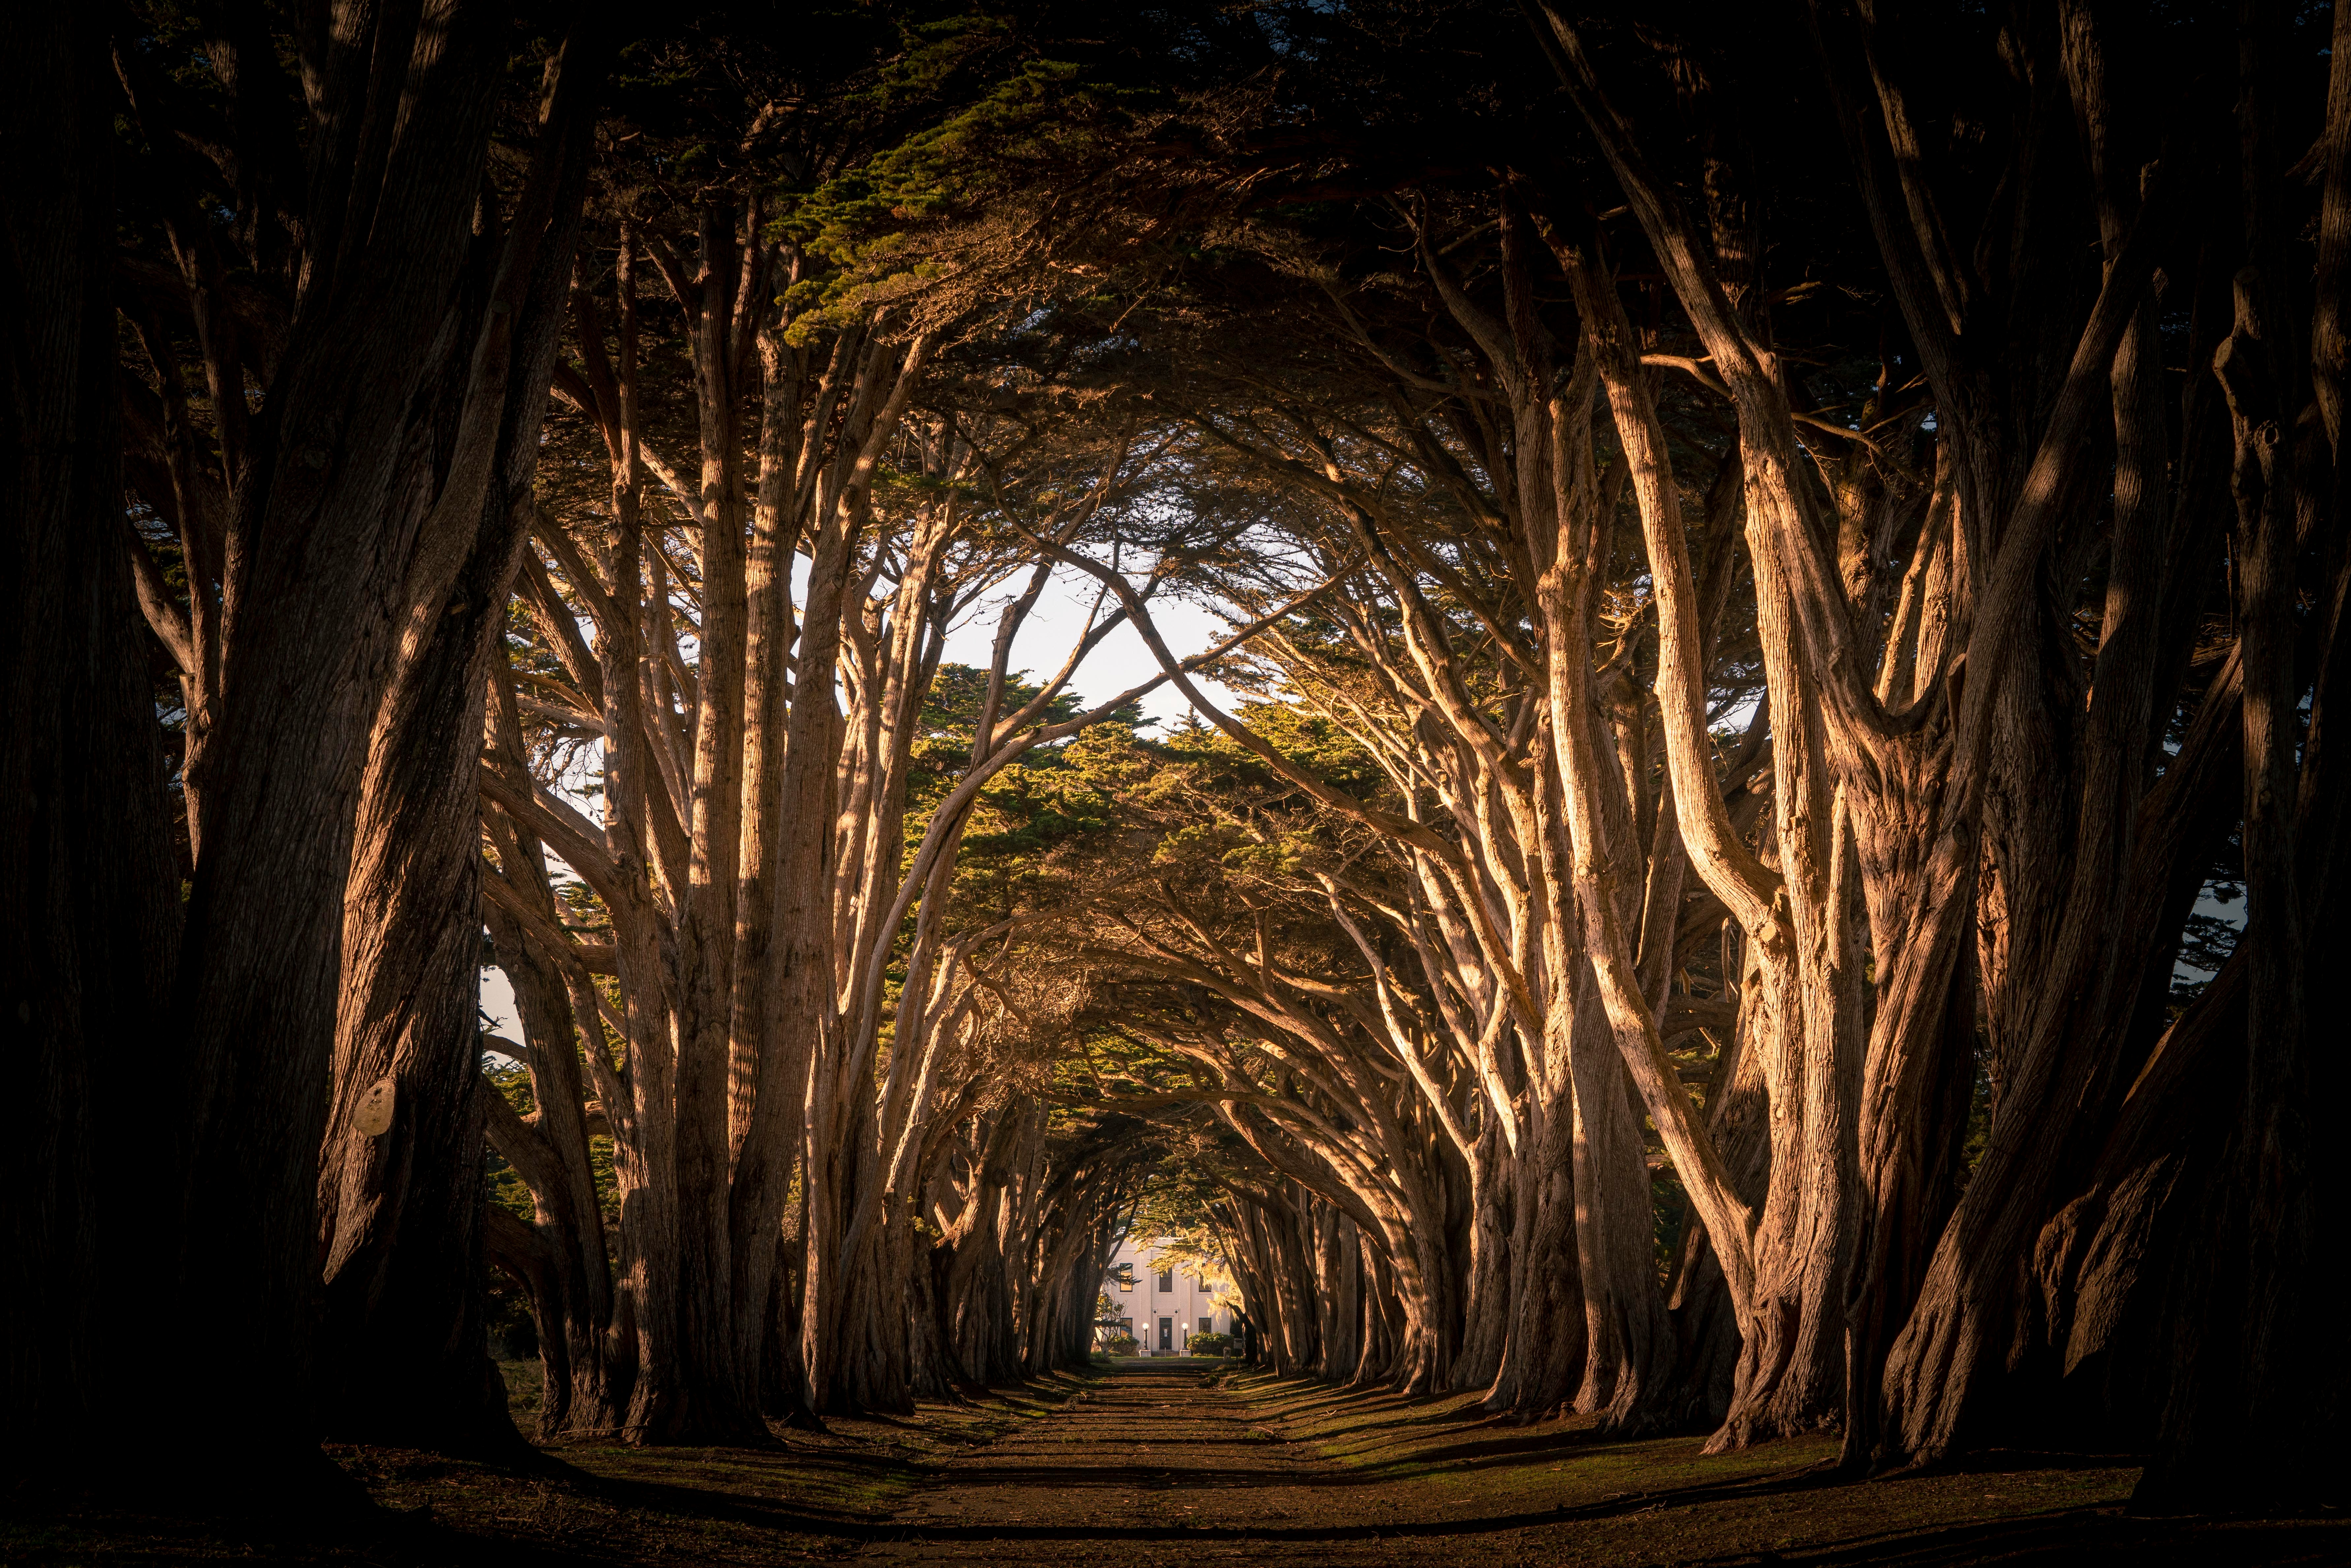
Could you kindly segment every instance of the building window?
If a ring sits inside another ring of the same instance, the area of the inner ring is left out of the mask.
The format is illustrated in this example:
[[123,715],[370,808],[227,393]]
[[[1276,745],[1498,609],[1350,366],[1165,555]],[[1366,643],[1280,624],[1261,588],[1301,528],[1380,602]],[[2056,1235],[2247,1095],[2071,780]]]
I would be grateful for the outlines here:
[[1174,1289],[1174,1273],[1172,1270],[1164,1270],[1159,1272],[1156,1289],[1160,1293],[1172,1293]]
[[1212,1324],[1213,1321],[1211,1317],[1204,1316],[1198,1319],[1198,1333],[1204,1334],[1209,1333],[1213,1332]]
[[1132,1278],[1123,1278],[1118,1281],[1118,1288],[1123,1292],[1131,1292],[1134,1287]]

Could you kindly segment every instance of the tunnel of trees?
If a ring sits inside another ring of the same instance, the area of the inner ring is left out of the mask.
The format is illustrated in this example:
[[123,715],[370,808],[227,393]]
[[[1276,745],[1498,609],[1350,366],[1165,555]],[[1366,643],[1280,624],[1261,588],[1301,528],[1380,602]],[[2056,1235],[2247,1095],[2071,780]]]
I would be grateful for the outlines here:
[[[482,1452],[517,1443],[484,1340],[486,1281],[526,1300],[547,1373],[542,1436],[724,1445],[1082,1361],[1104,1260],[1143,1199],[1228,1261],[1271,1367],[1739,1446],[1834,1431],[1856,1475],[2022,1445],[2147,1453],[2143,1497],[2168,1507],[2295,1506],[2341,1494],[2344,1161],[2323,1129],[2350,1086],[2322,974],[2351,943],[2346,768],[2325,729],[2346,646],[2351,8],[2224,4],[1395,0],[611,8],[477,0],[6,7],[6,555],[0,562],[0,969],[9,1083],[0,1293],[10,1466],[77,1464],[127,1411],[204,1427],[214,1482],[322,1488],[330,1437]],[[1129,690],[1097,689],[1081,661],[1114,633],[1153,655]],[[484,967],[511,983],[517,1038],[484,1032]],[[1020,632],[1073,594],[1087,607],[1056,647]]]

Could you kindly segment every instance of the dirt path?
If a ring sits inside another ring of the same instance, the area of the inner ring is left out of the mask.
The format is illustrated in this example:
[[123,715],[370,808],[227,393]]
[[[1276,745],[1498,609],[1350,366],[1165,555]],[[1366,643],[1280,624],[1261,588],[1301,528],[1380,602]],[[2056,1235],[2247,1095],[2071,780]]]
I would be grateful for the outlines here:
[[1067,1563],[1081,1542],[1114,1546],[1121,1564],[1190,1563],[1207,1559],[1264,1558],[1277,1542],[1284,1562],[1353,1561],[1355,1550],[1376,1544],[1378,1513],[1393,1509],[1357,1476],[1256,1425],[1241,1399],[1213,1386],[1214,1363],[1125,1363],[1058,1411],[946,1466],[943,1478],[908,1500],[856,1560],[889,1563]]

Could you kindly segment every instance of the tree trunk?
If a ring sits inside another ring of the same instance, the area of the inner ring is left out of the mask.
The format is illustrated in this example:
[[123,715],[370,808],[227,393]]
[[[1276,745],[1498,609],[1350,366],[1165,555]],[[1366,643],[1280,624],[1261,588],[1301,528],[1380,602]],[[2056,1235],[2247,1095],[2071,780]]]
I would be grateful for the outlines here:
[[[415,594],[411,564],[460,561],[479,517],[479,494],[429,511],[416,501],[444,490],[428,428],[446,421],[475,346],[459,283],[478,203],[502,54],[489,13],[451,6],[450,14],[384,13],[360,36],[335,35],[321,63],[323,99],[398,117],[368,149],[328,137],[313,192],[338,210],[313,213],[312,245],[333,246],[346,220],[369,225],[366,246],[308,256],[305,286],[241,476],[229,541],[219,724],[209,744],[217,760],[178,983],[189,1030],[179,1088],[188,1167],[180,1247],[171,1268],[189,1334],[209,1351],[185,1364],[182,1404],[215,1412],[224,1428],[205,1451],[247,1475],[318,1465],[313,1378],[319,1148],[328,1121],[345,891],[360,779],[385,681]],[[399,92],[366,93],[361,84],[388,59],[404,82]]]
[[9,371],[0,423],[0,604],[7,652],[0,674],[0,799],[9,802],[0,842],[0,1022],[19,1122],[0,1156],[6,1215],[0,1252],[0,1397],[9,1409],[5,1457],[15,1473],[115,1474],[116,1455],[93,1472],[93,1446],[113,1441],[129,1389],[118,1369],[142,1330],[120,1316],[152,1297],[155,1262],[173,1219],[157,1195],[177,1192],[163,1010],[181,918],[154,706],[126,547],[117,427],[116,319],[106,286],[114,256],[112,89],[98,16],[68,7],[11,8],[0,30],[19,76],[0,117],[20,170],[0,237],[0,318],[7,320]]
[[1447,1385],[1456,1389],[1491,1386],[1499,1372],[1507,1342],[1511,1310],[1509,1287],[1512,1268],[1510,1245],[1515,1160],[1510,1155],[1499,1121],[1489,1113],[1469,1156],[1472,1175],[1466,1241],[1462,1346],[1447,1375]]
[[1522,1127],[1520,1156],[1515,1164],[1514,1227],[1510,1243],[1509,1335],[1500,1367],[1481,1407],[1535,1419],[1564,1408],[1574,1398],[1584,1375],[1590,1342],[1577,1227],[1575,1144],[1572,1093],[1562,1093],[1546,1104],[1531,1105]]

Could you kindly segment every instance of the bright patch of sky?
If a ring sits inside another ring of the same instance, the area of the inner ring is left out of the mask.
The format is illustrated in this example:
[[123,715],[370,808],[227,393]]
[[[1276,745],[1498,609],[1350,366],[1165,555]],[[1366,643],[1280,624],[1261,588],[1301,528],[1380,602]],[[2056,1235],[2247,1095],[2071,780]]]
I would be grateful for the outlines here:
[[[1009,668],[1039,683],[1057,672],[1084,632],[1099,588],[1094,580],[1067,567],[1055,571],[1015,640]],[[1134,626],[1123,622],[1089,653],[1072,679],[1071,688],[1089,707],[1158,675],[1160,666]],[[1228,622],[1196,604],[1163,598],[1149,605],[1153,620],[1170,651],[1179,658],[1201,651],[1230,634]],[[1018,580],[977,605],[947,634],[946,661],[986,668],[990,659],[1001,604],[1025,584]],[[1191,713],[1191,704],[1170,684],[1164,684],[1140,700],[1144,713],[1164,732]],[[1192,679],[1207,699],[1230,711],[1240,696],[1216,682],[1196,674]]]

